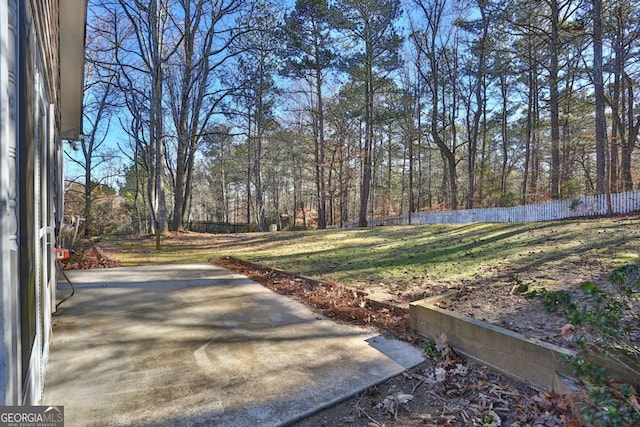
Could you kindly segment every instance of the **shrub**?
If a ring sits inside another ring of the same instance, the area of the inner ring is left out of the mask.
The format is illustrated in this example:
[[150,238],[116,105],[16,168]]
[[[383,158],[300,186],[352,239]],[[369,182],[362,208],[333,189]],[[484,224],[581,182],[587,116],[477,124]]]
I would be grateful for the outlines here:
[[565,357],[573,373],[585,386],[585,395],[578,405],[583,423],[590,426],[633,426],[640,425],[640,408],[637,391],[631,384],[621,383],[611,378],[606,368],[594,361],[594,355],[601,355],[624,369],[635,373],[636,377],[640,374],[640,349],[635,343],[633,334],[640,323],[640,316],[637,305],[640,298],[640,265],[628,265],[614,270],[609,278],[614,289],[608,290],[592,282],[586,282],[580,286],[586,297],[586,303],[579,306],[571,300],[571,295],[564,291],[539,293],[547,310],[562,314],[574,324],[580,326],[588,336],[578,335],[573,339],[582,351],[580,355]]

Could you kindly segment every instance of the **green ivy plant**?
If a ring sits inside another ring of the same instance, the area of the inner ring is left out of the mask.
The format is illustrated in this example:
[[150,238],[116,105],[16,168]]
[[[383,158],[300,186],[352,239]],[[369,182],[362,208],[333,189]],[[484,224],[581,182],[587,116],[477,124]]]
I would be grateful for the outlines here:
[[423,348],[426,355],[433,360],[439,362],[445,360],[445,356],[441,350],[436,345],[435,341],[428,341],[424,344]]
[[[582,350],[582,354],[602,354],[611,360],[640,375],[640,349],[633,341],[631,325],[640,323],[640,314],[635,306],[640,299],[640,265],[628,265],[614,270],[609,277],[614,291],[607,290],[592,282],[584,282],[581,287],[589,304],[578,305],[572,300],[571,295],[565,291],[554,291],[540,290],[535,294],[541,298],[546,311],[562,314],[573,324],[581,326],[588,336],[577,334],[574,339],[577,346]],[[579,404],[582,420],[588,426],[640,426],[640,408],[638,392],[632,385],[615,381],[607,373],[606,368],[590,361],[582,355],[564,357],[573,373],[585,385],[587,397]]]

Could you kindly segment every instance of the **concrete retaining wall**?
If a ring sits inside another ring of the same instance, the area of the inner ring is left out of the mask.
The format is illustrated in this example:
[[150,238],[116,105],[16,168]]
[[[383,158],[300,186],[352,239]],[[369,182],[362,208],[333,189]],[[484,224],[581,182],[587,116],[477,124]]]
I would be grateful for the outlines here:
[[446,334],[451,347],[465,357],[519,379],[545,389],[560,392],[567,392],[567,386],[557,374],[565,374],[569,371],[561,364],[562,355],[575,355],[573,351],[548,343],[527,337],[521,334],[446,310],[441,309],[434,305],[439,301],[449,297],[456,292],[450,292],[443,295],[410,303],[410,324],[412,329],[424,336],[434,339],[442,334]]

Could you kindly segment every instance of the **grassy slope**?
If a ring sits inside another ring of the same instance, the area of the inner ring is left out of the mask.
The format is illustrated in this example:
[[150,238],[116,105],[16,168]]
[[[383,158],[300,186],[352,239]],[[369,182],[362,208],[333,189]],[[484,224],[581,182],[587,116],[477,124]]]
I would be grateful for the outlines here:
[[165,239],[161,252],[155,252],[153,239],[114,241],[108,242],[108,249],[127,265],[179,262],[198,262],[225,256],[232,256],[318,278],[329,278],[349,284],[385,283],[400,287],[438,283],[469,282],[535,271],[538,276],[551,272],[549,279],[557,280],[563,269],[576,269],[582,266],[608,268],[612,266],[639,261],[640,219],[616,219],[612,220],[593,220],[516,224],[477,224],[389,227],[349,230],[330,230],[299,232],[258,233],[235,235],[209,235],[187,234]]

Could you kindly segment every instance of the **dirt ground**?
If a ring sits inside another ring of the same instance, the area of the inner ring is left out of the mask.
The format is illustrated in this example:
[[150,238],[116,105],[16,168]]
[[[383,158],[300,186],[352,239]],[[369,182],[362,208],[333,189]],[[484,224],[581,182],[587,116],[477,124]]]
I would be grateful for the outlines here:
[[[517,332],[527,336],[568,348],[576,348],[571,335],[562,334],[568,324],[564,316],[546,311],[541,298],[532,298],[518,292],[516,282],[526,284],[530,290],[546,288],[550,282],[554,291],[565,291],[571,294],[571,300],[579,305],[590,304],[580,286],[584,281],[591,281],[607,289],[611,288],[608,276],[614,267],[596,260],[587,261],[577,258],[546,264],[544,270],[532,269],[515,274],[476,280],[472,282],[429,284],[429,286],[408,286],[391,294],[390,302],[407,308],[409,303],[420,299],[438,295],[451,290],[460,291],[455,296],[438,304],[440,308],[449,310]],[[370,284],[356,288],[366,290],[371,295],[389,293],[388,287]],[[640,347],[640,324],[634,324],[633,338]],[[575,333],[586,333],[578,327],[571,326]],[[639,309],[638,303],[631,309]]]

